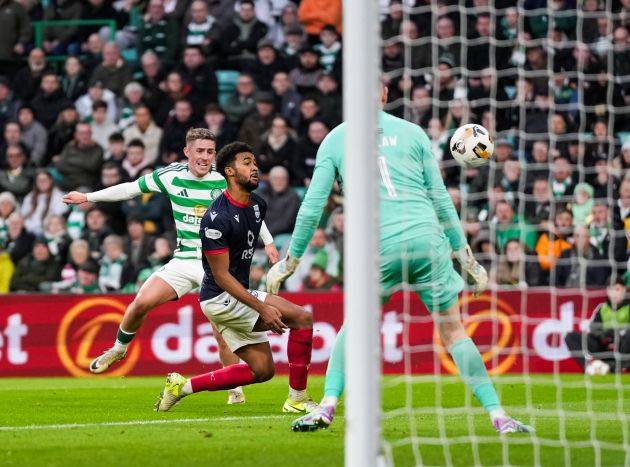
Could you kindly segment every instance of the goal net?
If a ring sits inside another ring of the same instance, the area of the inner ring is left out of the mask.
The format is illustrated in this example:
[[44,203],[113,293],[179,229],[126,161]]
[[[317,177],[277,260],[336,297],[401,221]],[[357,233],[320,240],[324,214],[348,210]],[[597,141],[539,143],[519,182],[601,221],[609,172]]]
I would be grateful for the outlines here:
[[[607,334],[590,321],[601,303],[607,302],[609,282],[627,277],[630,182],[630,51],[627,26],[630,22],[629,2],[586,0],[582,2],[561,1],[451,1],[393,0],[381,2],[382,70],[389,84],[388,112],[420,125],[429,135],[446,184],[476,258],[489,272],[490,288],[476,299],[466,290],[459,296],[464,326],[481,353],[506,412],[537,430],[532,434],[497,435],[484,409],[457,375],[457,367],[433,330],[433,319],[417,298],[418,287],[403,277],[399,293],[383,309],[384,320],[393,315],[402,326],[393,341],[384,342],[385,359],[389,348],[402,349],[402,375],[384,364],[382,422],[385,457],[394,465],[630,465],[630,375],[623,369],[630,366],[630,342],[625,343],[623,325]],[[450,156],[449,137],[456,128],[467,123],[483,124],[495,138],[495,157],[481,169],[462,169]],[[590,339],[601,340],[597,353]],[[567,335],[572,333],[573,345],[567,348]]]

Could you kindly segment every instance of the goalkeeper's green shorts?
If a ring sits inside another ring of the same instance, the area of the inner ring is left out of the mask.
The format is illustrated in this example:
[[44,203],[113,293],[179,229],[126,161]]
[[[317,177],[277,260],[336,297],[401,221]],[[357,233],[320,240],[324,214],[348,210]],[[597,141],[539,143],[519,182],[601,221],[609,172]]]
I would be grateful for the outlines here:
[[464,288],[464,282],[460,275],[455,271],[451,257],[451,250],[446,236],[426,235],[412,241],[400,242],[384,241],[381,245],[381,286],[383,302],[387,301],[392,294],[399,290],[412,290],[417,293],[430,312],[442,312],[453,306],[457,302],[459,292]]

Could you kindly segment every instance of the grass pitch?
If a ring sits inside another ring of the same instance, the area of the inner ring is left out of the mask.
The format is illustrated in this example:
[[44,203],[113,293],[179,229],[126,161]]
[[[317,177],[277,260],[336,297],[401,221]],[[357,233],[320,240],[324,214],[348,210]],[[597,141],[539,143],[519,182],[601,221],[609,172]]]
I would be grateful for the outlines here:
[[[226,392],[200,394],[187,398],[167,414],[153,412],[152,406],[165,378],[158,378],[30,379],[0,379],[0,465],[31,466],[143,465],[176,467],[191,465],[234,466],[339,466],[343,464],[343,409],[329,430],[313,433],[292,433],[289,424],[296,417],[279,412],[286,395],[287,378],[276,378],[271,382],[246,388],[247,403],[239,406],[226,406]],[[388,444],[388,453],[397,466],[422,464],[487,465],[630,465],[630,375],[599,377],[587,381],[581,376],[548,377],[535,375],[530,384],[524,384],[522,378],[504,377],[495,379],[506,409],[522,420],[537,427],[536,437],[524,434],[501,437],[495,434],[485,414],[471,398],[457,378],[420,377],[411,382],[403,377],[385,378],[383,403],[384,417],[383,432]],[[323,377],[311,377],[310,392],[316,399],[322,395]],[[435,404],[440,400],[441,413],[436,413]]]

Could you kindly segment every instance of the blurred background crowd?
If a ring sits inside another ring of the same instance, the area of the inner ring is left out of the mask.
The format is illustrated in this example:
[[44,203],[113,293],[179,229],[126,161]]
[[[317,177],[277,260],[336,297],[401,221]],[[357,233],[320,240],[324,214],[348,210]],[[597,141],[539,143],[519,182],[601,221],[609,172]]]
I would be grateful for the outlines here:
[[[217,137],[217,149],[237,138],[255,147],[263,178],[259,192],[268,202],[267,224],[280,250],[285,249],[301,202],[313,172],[317,149],[329,131],[342,121],[342,0],[0,0],[0,292],[135,292],[150,274],[169,260],[176,245],[170,205],[165,195],[150,193],[129,201],[65,206],[61,196],[70,190],[93,191],[127,181],[183,158],[184,133],[192,126],[209,127]],[[382,68],[391,92],[386,111],[419,124],[430,136],[447,188],[460,214],[470,244],[498,286],[598,287],[627,272],[630,235],[630,0],[533,0],[517,1],[382,0]],[[343,193],[336,187],[298,272],[285,284],[288,291],[341,289],[344,233]],[[454,162],[447,145],[453,130],[465,123],[480,123],[496,135],[495,158],[481,169],[463,169]],[[266,258],[262,250],[255,256],[251,273],[251,288],[264,288]]]

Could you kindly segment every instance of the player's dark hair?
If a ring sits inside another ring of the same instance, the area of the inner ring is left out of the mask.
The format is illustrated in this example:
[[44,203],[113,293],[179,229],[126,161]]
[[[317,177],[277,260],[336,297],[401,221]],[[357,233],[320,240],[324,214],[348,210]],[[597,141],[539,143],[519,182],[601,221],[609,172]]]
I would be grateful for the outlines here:
[[226,168],[234,163],[236,156],[241,153],[254,153],[253,147],[244,142],[236,141],[225,146],[220,150],[216,157],[216,167],[218,172],[222,175],[227,178],[225,172]]

